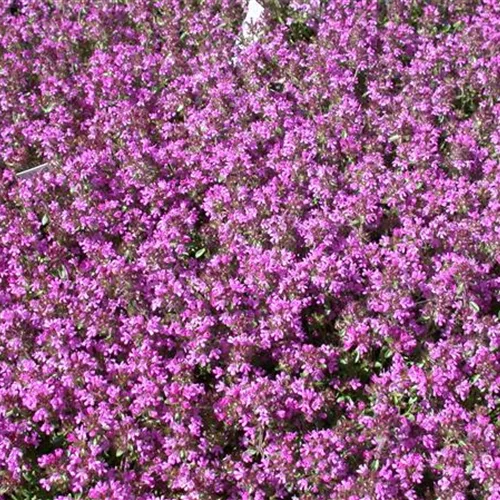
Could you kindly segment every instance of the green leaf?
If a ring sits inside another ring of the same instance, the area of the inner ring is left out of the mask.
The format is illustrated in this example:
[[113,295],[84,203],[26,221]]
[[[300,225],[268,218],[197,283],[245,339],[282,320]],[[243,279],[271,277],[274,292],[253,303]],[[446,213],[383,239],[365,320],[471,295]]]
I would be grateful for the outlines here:
[[60,278],[65,280],[66,279],[68,278],[68,272],[65,266],[63,264],[59,270],[58,275],[59,273]]
[[469,304],[471,309],[477,313],[481,312],[480,311],[480,308],[478,304],[473,301],[470,301]]
[[201,258],[206,252],[206,248],[202,248],[198,250],[197,250],[195,254],[195,258]]
[[41,221],[42,226],[45,226],[49,224],[50,220],[47,214],[44,214]]
[[388,347],[384,346],[383,348],[382,346],[381,352],[382,356],[386,359],[388,359],[392,357],[393,353]]
[[46,107],[42,107],[43,111],[48,114],[49,113],[54,109],[56,105],[55,103],[51,103]]
[[116,452],[116,457],[120,457],[125,454],[125,450],[119,449],[117,449]]
[[390,136],[388,140],[390,142],[394,142],[400,139],[400,135],[396,134],[391,136]]

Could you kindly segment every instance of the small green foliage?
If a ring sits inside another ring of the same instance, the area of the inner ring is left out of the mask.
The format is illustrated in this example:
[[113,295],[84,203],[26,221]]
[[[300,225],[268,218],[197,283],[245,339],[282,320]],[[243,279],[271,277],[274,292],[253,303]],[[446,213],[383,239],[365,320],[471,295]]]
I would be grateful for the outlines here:
[[424,12],[420,1],[414,1],[411,6],[409,10],[409,25],[413,27],[417,31],[420,26],[422,17]]
[[47,114],[48,114],[55,108],[56,104],[54,103],[50,103],[48,106],[44,107],[42,107],[44,113]]
[[314,29],[305,22],[303,21],[294,21],[290,27],[289,38],[292,43],[296,43],[301,41],[306,42],[310,42],[316,33]]
[[67,280],[69,275],[68,276],[68,272],[65,266],[63,265],[59,268],[58,273],[59,277],[64,280]]
[[206,248],[201,248],[195,252],[195,258],[199,259],[204,256],[206,252]]
[[453,106],[459,118],[463,119],[467,119],[471,117],[477,109],[479,105],[480,96],[478,92],[474,89],[470,87],[467,87],[460,90],[457,95],[453,102]]
[[478,304],[476,302],[472,301],[470,301],[469,304],[470,308],[475,312],[478,313],[480,312],[480,308]]

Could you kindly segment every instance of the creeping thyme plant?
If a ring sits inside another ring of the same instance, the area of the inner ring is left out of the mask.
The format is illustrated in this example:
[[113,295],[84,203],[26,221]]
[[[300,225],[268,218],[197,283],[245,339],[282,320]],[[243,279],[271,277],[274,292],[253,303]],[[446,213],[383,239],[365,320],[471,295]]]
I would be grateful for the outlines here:
[[[260,19],[241,34],[248,2],[241,0],[0,0],[0,44],[0,496],[6,500],[50,499],[153,500],[171,499],[500,500],[500,101],[500,5],[497,0],[266,0]],[[27,180],[17,177],[17,172],[47,162],[53,166]]]

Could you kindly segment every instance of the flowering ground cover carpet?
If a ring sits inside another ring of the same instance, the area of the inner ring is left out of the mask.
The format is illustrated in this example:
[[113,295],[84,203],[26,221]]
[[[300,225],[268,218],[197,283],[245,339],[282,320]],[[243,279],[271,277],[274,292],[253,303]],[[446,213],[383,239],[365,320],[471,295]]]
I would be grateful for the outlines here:
[[0,0],[0,498],[7,500],[174,500],[500,500],[500,4],[494,0]]

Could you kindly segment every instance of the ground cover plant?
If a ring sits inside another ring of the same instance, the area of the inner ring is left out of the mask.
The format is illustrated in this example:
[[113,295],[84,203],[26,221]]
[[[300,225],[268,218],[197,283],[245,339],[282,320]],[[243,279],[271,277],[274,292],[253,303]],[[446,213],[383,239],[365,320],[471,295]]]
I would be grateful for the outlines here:
[[[265,1],[263,16],[247,38],[240,37],[247,4],[231,0],[1,0],[0,27],[0,495],[6,499],[385,499],[498,500],[500,496],[500,295],[500,191],[499,144],[500,6],[496,0],[315,0]],[[54,166],[30,179],[17,179],[16,172],[48,161]]]

